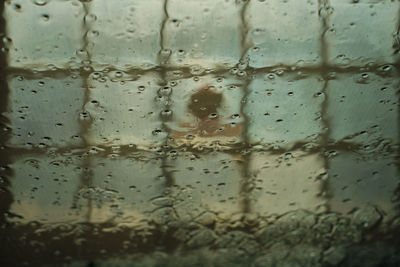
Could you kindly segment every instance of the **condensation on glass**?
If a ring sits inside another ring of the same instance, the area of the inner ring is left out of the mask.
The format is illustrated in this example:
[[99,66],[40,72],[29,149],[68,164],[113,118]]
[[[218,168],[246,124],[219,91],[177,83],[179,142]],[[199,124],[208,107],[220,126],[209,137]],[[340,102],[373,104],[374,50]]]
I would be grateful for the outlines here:
[[70,266],[203,266],[400,266],[399,242],[396,237],[400,231],[399,189],[400,75],[400,0],[187,0],[6,0],[1,3],[0,180],[0,262],[2,266]]

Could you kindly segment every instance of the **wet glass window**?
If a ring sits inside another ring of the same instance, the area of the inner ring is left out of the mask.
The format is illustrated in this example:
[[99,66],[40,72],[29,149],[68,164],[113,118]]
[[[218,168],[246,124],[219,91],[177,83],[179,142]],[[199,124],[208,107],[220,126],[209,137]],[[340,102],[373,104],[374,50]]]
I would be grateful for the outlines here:
[[400,266],[400,153],[400,1],[391,0],[36,0],[4,0],[0,7],[0,266]]

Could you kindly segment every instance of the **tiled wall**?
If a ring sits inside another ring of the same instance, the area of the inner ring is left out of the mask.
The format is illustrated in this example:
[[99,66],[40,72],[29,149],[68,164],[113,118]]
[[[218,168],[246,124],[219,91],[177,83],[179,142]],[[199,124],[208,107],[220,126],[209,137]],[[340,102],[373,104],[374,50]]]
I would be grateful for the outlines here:
[[[23,215],[25,221],[36,220],[46,222],[79,220],[102,221],[113,219],[126,221],[145,216],[155,210],[160,197],[171,198],[179,205],[188,205],[185,210],[187,217],[206,209],[229,214],[249,210],[263,215],[278,214],[299,208],[315,211],[331,210],[345,212],[364,204],[372,204],[389,213],[396,203],[393,199],[399,176],[395,163],[399,124],[399,1],[299,0],[220,0],[198,1],[194,0],[90,1],[47,1],[5,0],[4,14],[7,36],[3,38],[7,52],[8,106],[5,115],[13,132],[6,144],[13,155],[11,189],[14,199],[10,212]],[[212,125],[215,132],[203,134],[188,106],[194,94],[203,89],[222,96],[217,122]]]

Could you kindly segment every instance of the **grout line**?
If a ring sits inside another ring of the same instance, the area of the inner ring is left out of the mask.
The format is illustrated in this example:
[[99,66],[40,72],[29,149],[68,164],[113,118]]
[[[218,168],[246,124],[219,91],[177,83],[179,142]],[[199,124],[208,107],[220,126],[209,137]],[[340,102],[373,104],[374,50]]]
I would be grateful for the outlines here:
[[[321,139],[320,144],[322,156],[324,160],[324,169],[326,174],[330,169],[330,165],[329,158],[325,155],[327,147],[329,143],[331,132],[330,120],[327,116],[328,105],[329,101],[329,90],[328,92],[329,84],[329,78],[328,76],[330,71],[328,65],[329,67],[329,45],[326,39],[326,34],[329,29],[329,20],[330,14],[328,14],[334,10],[330,6],[329,0],[318,0],[318,10],[321,24],[320,47],[320,54],[322,61],[320,74],[321,73],[324,83],[322,90],[324,94],[324,100],[321,107],[321,118],[324,129],[321,135]],[[332,196],[332,193],[330,187],[329,175],[327,179],[322,180],[320,196],[326,201],[325,206],[327,212],[331,208],[329,202]]]
[[161,26],[160,31],[159,45],[160,49],[158,53],[158,66],[162,66],[164,67],[168,61],[170,54],[169,54],[167,59],[163,59],[162,54],[162,53],[165,49],[164,45],[165,39],[164,37],[166,33],[165,34],[166,29],[166,25],[168,22],[169,17],[168,8],[168,0],[164,0],[163,8],[164,14]]
[[252,186],[250,166],[251,155],[249,135],[249,119],[247,115],[245,115],[245,109],[247,102],[248,104],[247,98],[249,94],[248,86],[251,80],[247,78],[246,83],[243,88],[243,97],[241,101],[241,106],[240,108],[241,114],[244,118],[243,127],[243,134],[242,134],[244,145],[244,149],[240,150],[242,151],[243,166],[242,167],[242,175],[243,179],[240,190],[241,204],[240,203],[242,212],[247,213],[251,212],[251,204],[250,197],[253,185]]
[[[243,96],[240,103],[240,113],[244,118],[242,135],[244,146],[242,153],[243,165],[241,166],[242,178],[239,195],[239,203],[241,212],[246,213],[250,213],[252,209],[251,204],[251,194],[253,186],[251,179],[250,166],[251,155],[249,133],[249,118],[245,111],[246,106],[248,102],[249,90],[249,85],[251,81],[249,73],[251,70],[247,65],[246,70],[246,74],[245,83],[242,87]],[[242,39],[241,43],[242,47],[242,53],[240,63],[243,64],[248,64],[248,59],[246,56],[249,45],[247,41],[247,37],[249,30],[248,24],[246,20],[246,11],[250,0],[248,0],[242,5],[241,16],[241,22],[242,28],[241,35]]]
[[[11,180],[10,178],[15,174],[8,165],[13,162],[7,146],[7,142],[11,137],[10,120],[2,114],[8,111],[8,103],[10,90],[7,83],[7,55],[8,55],[6,46],[2,40],[0,43],[0,192],[1,196],[0,215],[0,225],[7,221],[6,220],[7,215],[11,215],[9,211],[14,199],[10,189]],[[8,35],[6,28],[6,22],[3,15],[5,3],[0,3],[0,37],[2,39]]]
[[[400,61],[393,63],[382,63],[373,65],[353,66],[343,66],[343,67],[326,64],[324,65],[326,72],[347,73],[356,74],[362,72],[369,72],[380,75],[380,70],[383,65],[390,64],[397,68],[400,68]],[[283,64],[266,67],[258,68],[246,67],[254,74],[260,74],[277,70],[286,70],[286,72],[294,72],[315,73],[317,74],[321,72],[321,64],[310,66],[301,66],[301,67],[290,65],[281,65]],[[49,75],[53,75],[54,72],[63,72],[70,73],[70,71],[66,69],[48,70],[39,71],[23,68],[7,67],[6,70],[8,74],[22,74],[27,76],[40,74],[44,76]],[[224,74],[230,71],[231,67],[227,68],[215,67],[217,68],[206,68],[206,71],[202,74],[196,75],[200,77],[203,75],[214,74]],[[158,66],[144,70],[145,69],[132,68],[124,70],[124,73],[129,74],[141,74],[153,71],[159,71],[159,65]],[[163,68],[166,71],[181,71],[183,74],[190,73],[190,68],[186,67],[172,66],[164,63]],[[109,71],[118,70],[114,65],[107,68]]]
[[[347,141],[358,135],[358,133],[344,137],[343,139],[329,143],[324,146],[315,147],[310,149],[305,147],[310,142],[304,141],[298,141],[289,148],[279,148],[281,149],[272,148],[273,144],[271,144],[271,148],[261,149],[258,151],[267,152],[271,154],[278,155],[295,150],[301,150],[312,154],[329,150],[354,151],[362,149],[364,144],[360,143],[351,143]],[[33,156],[46,154],[45,150],[38,148],[30,148],[6,147],[10,154],[27,154]],[[82,155],[86,155],[88,147],[80,146],[78,147],[63,147],[54,151],[55,154],[62,154],[69,153],[73,150],[78,150],[72,153],[77,156]],[[121,153],[118,154],[122,157],[131,156],[132,153],[149,152],[145,149],[139,149],[134,146],[126,145],[121,145],[120,147]],[[197,154],[207,153],[214,150],[205,148],[200,150],[186,145],[184,145],[177,147],[172,147],[176,150],[182,149],[188,152],[199,153]],[[245,145],[235,146],[230,147],[232,148],[221,150],[225,153],[232,154],[238,153],[238,151],[249,148],[250,147]],[[112,153],[112,148],[104,146],[98,145],[95,147],[99,148],[98,156],[102,157],[108,154]],[[394,148],[388,148],[388,152],[395,152]]]
[[[82,78],[83,84],[82,82],[82,87],[85,91],[83,102],[81,110],[85,113],[85,107],[88,102],[89,102],[90,98],[90,93],[89,84],[88,80],[90,76],[90,73],[86,71],[82,70],[81,69],[80,76]],[[87,139],[88,131],[89,127],[91,123],[90,122],[86,122],[82,120],[78,116],[78,122],[81,126],[81,130],[80,135],[82,137],[83,143],[83,148],[87,148],[89,145],[89,143]],[[84,43],[83,49],[85,52],[88,47],[87,32],[88,34],[89,30],[87,23],[83,20],[82,29],[85,32],[82,38],[83,38],[83,45]],[[85,14],[85,18],[89,13],[89,7],[86,5],[90,5],[90,2],[83,2]],[[87,52],[89,60],[91,59],[89,52]]]
[[332,10],[329,4],[329,0],[318,0],[318,12],[320,19],[321,25],[320,46],[320,56],[322,60],[322,66],[324,75],[325,73],[325,69],[329,64],[329,55],[328,46],[326,38],[326,33],[328,32],[329,28],[329,17],[328,12],[332,11]]
[[[166,186],[167,190],[166,194],[170,193],[168,189],[174,185],[175,181],[172,172],[168,170],[169,165],[168,160],[167,150],[169,150],[168,141],[170,134],[170,130],[166,123],[170,120],[170,117],[164,118],[160,112],[159,117],[162,122],[162,131],[167,133],[167,135],[162,146],[161,168],[162,172],[162,176],[166,178]],[[165,28],[169,18],[168,7],[168,0],[164,0],[163,11],[164,9],[164,15],[161,26],[160,31],[160,36],[158,60],[158,68],[160,72],[162,82],[161,86],[164,87],[168,86],[167,75],[166,76],[167,69],[165,69],[165,63],[168,60],[169,56],[165,59],[163,58],[162,53],[165,49],[164,47],[165,37],[164,39],[165,32]],[[163,105],[163,109],[171,109],[171,95],[167,95],[165,99]],[[162,96],[159,92],[157,96]]]
[[245,58],[248,50],[252,45],[248,43],[248,39],[249,27],[248,23],[246,19],[246,14],[248,6],[250,2],[250,0],[243,0],[241,1],[245,1],[245,2],[242,7],[240,14],[241,24],[241,39],[242,52],[240,62],[241,63],[246,60]]
[[[395,51],[394,52],[398,54],[393,56],[395,56],[395,65],[398,66],[400,65],[400,0],[396,2],[398,3],[397,22],[396,29],[397,27],[396,38],[396,44],[394,47]],[[398,102],[398,110],[397,129],[398,127],[397,136],[397,144],[400,145],[399,143],[400,139],[400,90],[398,89],[396,93],[396,95]],[[397,150],[396,159],[397,173],[400,178],[400,151],[399,149]],[[395,199],[399,200],[400,198],[400,184],[399,184],[393,193],[395,197]],[[398,75],[396,76],[400,77],[400,67],[396,67],[396,71]],[[400,209],[400,201],[397,201],[397,208]],[[400,88],[400,80],[399,78],[397,88]]]
[[89,2],[82,2],[84,10],[84,14],[85,14],[83,22],[82,28],[84,32],[83,41],[84,45],[82,49],[87,53],[88,57],[88,59],[90,62],[91,64],[91,55],[88,50],[89,47],[88,34],[90,30],[91,29],[89,23],[85,20],[87,20],[87,17],[90,13],[90,7],[91,3]]
[[396,66],[399,66],[400,64],[400,0],[396,3],[398,3],[398,11],[397,13],[398,15],[395,28],[396,32],[394,34],[393,47],[394,51],[393,56],[395,59],[394,61]]
[[[91,155],[87,153],[84,153],[84,158],[81,165],[82,171],[80,178],[80,184],[76,190],[74,194],[72,206],[76,207],[77,205],[79,191],[83,188],[93,186],[93,172],[91,171],[92,165],[91,159]],[[91,57],[89,52],[87,51],[89,43],[88,41],[87,34],[90,31],[89,26],[86,21],[85,21],[90,12],[90,8],[91,2],[82,2],[84,10],[84,19],[82,23],[82,32],[83,46],[82,50],[87,52],[89,62],[91,63]],[[90,74],[88,71],[81,69],[80,76],[83,82],[82,87],[85,91],[81,111],[86,113],[85,108],[86,104],[89,102],[90,96],[89,84],[88,81]],[[83,143],[83,149],[87,150],[90,145],[87,139],[89,133],[88,132],[91,122],[87,122],[80,119],[80,113],[77,119],[80,125],[81,129],[79,135],[82,139]],[[93,206],[92,200],[90,197],[88,200],[88,210],[86,216],[86,221],[89,222],[91,221]]]

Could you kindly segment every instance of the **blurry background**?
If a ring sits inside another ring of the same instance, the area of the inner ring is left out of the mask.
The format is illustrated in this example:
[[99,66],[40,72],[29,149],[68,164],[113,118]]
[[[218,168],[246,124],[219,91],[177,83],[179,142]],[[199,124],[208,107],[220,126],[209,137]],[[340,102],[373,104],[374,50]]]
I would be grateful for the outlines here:
[[[389,266],[398,264],[398,241],[394,240],[399,228],[399,97],[400,1],[378,0],[203,0],[92,0],[7,0],[2,3],[0,120],[1,124],[0,175],[1,222],[0,249],[5,266],[60,264],[83,266],[168,265],[225,266],[233,264],[323,266],[371,264]],[[183,251],[195,251],[187,256]]]

